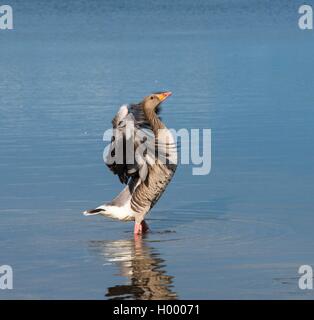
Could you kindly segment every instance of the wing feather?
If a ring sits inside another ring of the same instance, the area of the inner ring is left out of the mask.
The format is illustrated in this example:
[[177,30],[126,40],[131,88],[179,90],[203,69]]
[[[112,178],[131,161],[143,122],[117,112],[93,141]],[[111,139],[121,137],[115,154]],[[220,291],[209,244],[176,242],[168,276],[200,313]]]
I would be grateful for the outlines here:
[[176,150],[174,142],[168,139],[162,139],[155,137],[140,105],[130,105],[132,106],[122,105],[112,121],[113,129],[113,133],[109,150],[106,159],[106,164],[113,173],[118,176],[121,183],[127,184],[130,177],[139,176],[142,181],[146,180],[149,173],[149,168],[155,164],[158,155],[158,160],[167,163],[171,157],[173,151],[176,155]]

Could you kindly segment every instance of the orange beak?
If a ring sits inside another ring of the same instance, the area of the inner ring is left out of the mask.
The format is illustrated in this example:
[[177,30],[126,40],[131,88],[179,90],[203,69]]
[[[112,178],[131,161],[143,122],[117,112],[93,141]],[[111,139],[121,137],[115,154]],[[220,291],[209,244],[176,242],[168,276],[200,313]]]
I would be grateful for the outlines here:
[[165,92],[157,94],[158,99],[162,102],[163,101],[167,98],[172,95],[172,92],[168,91],[169,92]]

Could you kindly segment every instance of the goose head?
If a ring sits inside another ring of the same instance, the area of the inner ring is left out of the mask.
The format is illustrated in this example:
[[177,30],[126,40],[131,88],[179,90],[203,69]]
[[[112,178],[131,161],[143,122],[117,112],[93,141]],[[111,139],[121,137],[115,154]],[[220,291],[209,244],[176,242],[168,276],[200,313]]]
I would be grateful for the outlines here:
[[168,91],[164,91],[166,92],[161,92],[153,93],[145,97],[143,101],[143,108],[147,110],[148,111],[153,111],[165,100],[170,96],[172,95],[172,92]]

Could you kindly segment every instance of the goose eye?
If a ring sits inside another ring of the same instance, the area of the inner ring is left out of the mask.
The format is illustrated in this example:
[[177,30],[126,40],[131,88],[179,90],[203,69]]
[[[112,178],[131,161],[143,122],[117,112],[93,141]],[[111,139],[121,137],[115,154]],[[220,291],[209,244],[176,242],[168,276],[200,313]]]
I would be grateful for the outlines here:
[[155,98],[152,96],[149,98],[152,100]]

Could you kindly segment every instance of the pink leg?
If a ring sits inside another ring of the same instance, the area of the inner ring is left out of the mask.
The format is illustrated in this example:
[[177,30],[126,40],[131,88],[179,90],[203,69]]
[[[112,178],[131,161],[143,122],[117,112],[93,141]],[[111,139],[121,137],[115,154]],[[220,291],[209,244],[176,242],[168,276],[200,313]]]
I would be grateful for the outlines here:
[[146,222],[143,220],[140,224],[136,223],[135,222],[134,229],[134,234],[138,235],[141,234],[146,233],[149,229],[149,228]]
[[137,223],[135,223],[134,228],[134,234],[137,235],[142,234],[142,225]]

